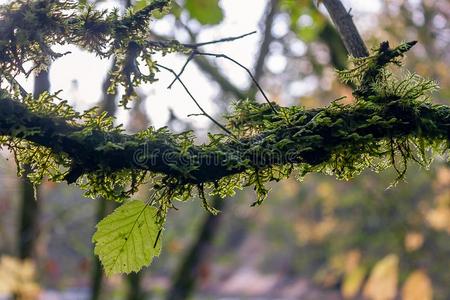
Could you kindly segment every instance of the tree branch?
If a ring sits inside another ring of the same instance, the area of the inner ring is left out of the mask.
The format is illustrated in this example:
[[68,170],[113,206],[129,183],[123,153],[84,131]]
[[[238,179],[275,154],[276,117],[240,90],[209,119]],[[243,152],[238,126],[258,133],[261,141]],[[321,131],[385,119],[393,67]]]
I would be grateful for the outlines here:
[[[414,79],[401,82],[394,90],[379,94],[376,89],[359,89],[358,100],[354,105],[342,106],[336,104],[320,109],[306,110],[296,107],[285,108],[277,107],[278,115],[270,104],[259,105],[241,101],[243,110],[229,118],[229,128],[238,138],[234,139],[220,135],[212,135],[210,144],[195,145],[192,138],[180,139],[176,136],[157,132],[146,135],[129,135],[114,131],[101,131],[98,127],[77,125],[74,120],[68,121],[33,112],[3,91],[0,96],[0,135],[25,140],[50,149],[57,154],[65,154],[57,163],[67,167],[67,157],[72,164],[64,179],[71,184],[83,175],[97,172],[101,175],[123,170],[149,171],[165,175],[170,179],[176,179],[176,185],[214,183],[225,177],[241,173],[248,179],[247,185],[261,186],[259,173],[275,166],[302,164],[312,167],[325,167],[344,172],[366,166],[370,158],[383,158],[390,153],[399,151],[386,148],[393,142],[408,143],[415,138],[432,143],[439,141],[450,141],[450,107],[434,105],[421,100],[430,88],[425,84],[416,89]],[[372,56],[362,84],[370,85],[382,67],[404,53],[399,50],[409,48],[408,44],[391,50],[385,42],[376,56]],[[323,1],[330,9],[343,36],[355,36],[356,29],[349,16],[339,18],[343,8],[340,1]],[[362,56],[362,52],[355,50],[365,45],[360,41],[345,38],[353,56]],[[408,86],[410,90],[397,93],[398,88]],[[275,175],[270,175],[265,181],[280,179]],[[202,53],[206,55],[221,56],[208,53]],[[400,147],[400,155],[405,155]],[[256,179],[250,175],[256,173]]]
[[[416,107],[409,107],[399,100],[380,106],[344,106],[338,110],[332,107],[300,111],[292,117],[289,125],[280,126],[273,130],[266,131],[252,137],[244,137],[236,141],[230,140],[216,144],[194,145],[187,150],[183,150],[180,145],[169,143],[165,137],[144,140],[135,135],[96,131],[84,137],[79,134],[85,127],[68,125],[64,120],[46,117],[29,111],[25,106],[9,98],[0,99],[0,135],[21,138],[51,149],[54,153],[65,153],[72,161],[73,167],[64,179],[71,184],[82,175],[105,168],[110,172],[123,169],[146,170],[175,177],[182,183],[197,184],[216,181],[227,176],[244,172],[248,170],[262,169],[278,165],[304,163],[315,166],[327,161],[335,154],[350,146],[354,147],[364,155],[370,154],[370,144],[374,145],[384,140],[403,139],[410,137],[422,138],[430,141],[437,140],[450,141],[450,107],[441,105],[422,103]],[[271,113],[270,108],[265,104],[266,112],[258,112],[258,116],[271,115],[271,122],[280,122],[280,116]],[[121,146],[110,148],[103,146],[111,142]],[[318,122],[317,118],[329,120],[326,122]],[[287,145],[282,145],[285,141],[292,141]]]
[[322,2],[325,6],[331,17],[348,51],[352,56],[357,57],[365,57],[369,55],[369,54],[363,40],[360,35],[353,21],[350,11],[347,11],[343,5],[340,0],[323,0]]
[[[246,99],[247,92],[240,89],[230,82],[222,72],[207,59],[205,57],[197,56],[193,62],[205,73],[213,80],[218,84],[223,91],[228,92],[238,99]],[[190,28],[180,22],[180,23],[186,31],[190,38],[191,42],[187,44],[198,45],[195,35],[190,29]],[[156,37],[161,40],[167,40],[167,38],[162,37],[152,33]]]

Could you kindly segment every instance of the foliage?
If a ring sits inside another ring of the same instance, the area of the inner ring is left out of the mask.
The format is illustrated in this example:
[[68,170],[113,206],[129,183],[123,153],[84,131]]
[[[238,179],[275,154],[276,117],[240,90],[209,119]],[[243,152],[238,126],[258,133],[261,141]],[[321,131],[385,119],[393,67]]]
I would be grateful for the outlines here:
[[[406,42],[392,49],[385,42],[367,58],[353,60],[354,65],[351,69],[339,72],[341,81],[353,83],[356,101],[348,106],[336,101],[324,108],[309,110],[299,107],[274,107],[270,104],[257,104],[249,100],[242,100],[235,103],[233,112],[226,116],[228,134],[209,134],[209,143],[196,146],[192,132],[173,134],[165,128],[157,130],[151,128],[134,135],[124,134],[122,127],[113,127],[113,119],[92,110],[79,114],[56,95],[42,94],[37,101],[22,93],[13,76],[18,72],[30,73],[22,69],[22,64],[29,60],[36,61],[36,68],[45,68],[46,59],[60,56],[49,51],[49,45],[71,43],[93,52],[102,57],[116,56],[116,64],[112,76],[111,92],[119,83],[125,87],[124,106],[133,95],[135,87],[146,82],[153,82],[160,65],[151,58],[155,51],[166,53],[190,50],[177,42],[161,43],[149,41],[146,34],[152,11],[165,8],[168,1],[155,1],[138,10],[128,10],[123,17],[116,12],[98,11],[87,5],[79,6],[69,1],[25,1],[1,8],[7,24],[16,30],[0,32],[3,43],[0,49],[0,72],[9,74],[10,92],[3,90],[0,113],[1,143],[14,153],[21,175],[27,165],[31,170],[29,177],[36,184],[46,177],[58,181],[76,182],[91,197],[100,196],[118,201],[130,198],[142,183],[149,183],[154,192],[150,205],[135,201],[127,202],[98,225],[98,230],[93,239],[97,243],[96,250],[103,262],[108,273],[137,271],[159,252],[160,244],[153,250],[148,239],[139,238],[134,226],[145,220],[152,223],[145,234],[152,237],[162,228],[168,211],[176,200],[185,201],[197,194],[206,209],[212,213],[218,212],[207,203],[206,195],[229,196],[244,186],[253,186],[257,195],[256,205],[262,203],[268,193],[267,182],[285,179],[295,170],[301,177],[310,172],[332,174],[341,179],[349,179],[367,168],[379,170],[392,166],[398,172],[398,180],[404,177],[408,161],[415,161],[426,168],[436,152],[448,151],[450,108],[430,103],[430,95],[437,87],[435,83],[412,74],[394,76],[388,65],[399,65],[401,56],[415,44]],[[131,245],[140,247],[135,250],[142,255],[129,262]],[[144,61],[149,73],[143,75],[138,66],[139,61]],[[17,34],[23,38],[9,40],[3,37]],[[47,24],[59,24],[53,28]]]
[[369,299],[377,300],[394,299],[397,292],[398,268],[399,258],[395,255],[392,254],[387,256],[378,262],[374,267],[370,275],[367,283],[364,289],[363,293],[366,298]]
[[[118,10],[106,11],[95,10],[91,4],[81,4],[77,1],[42,1],[20,0],[0,7],[0,12],[2,16],[2,28],[0,32],[0,59],[1,63],[0,72],[5,77],[11,79],[21,72],[28,76],[34,70],[38,71],[47,67],[49,61],[70,53],[56,53],[51,49],[51,45],[73,44],[94,53],[102,58],[116,57],[113,75],[111,81],[110,92],[114,91],[114,87],[121,84],[125,89],[125,93],[122,99],[122,105],[126,105],[128,101],[136,96],[133,86],[154,81],[155,67],[151,57],[154,47],[148,46],[148,31],[150,19],[154,11],[163,10],[168,6],[170,0],[156,0],[149,3],[146,7],[136,11],[130,9],[121,17]],[[139,67],[139,60],[146,62],[147,74],[143,73]],[[35,65],[28,70],[24,69],[23,64],[30,61]]]
[[283,11],[288,12],[290,19],[290,26],[292,31],[297,34],[300,39],[306,42],[311,42],[317,39],[317,37],[323,29],[327,22],[325,18],[312,4],[312,0],[302,0],[298,1],[288,0],[283,0],[280,5]]
[[[386,189],[395,174],[392,168],[381,173],[365,172],[350,182],[338,181],[329,176],[312,174],[299,186],[293,178],[277,184],[272,184],[271,201],[267,201],[262,208],[255,211],[246,208],[246,200],[252,196],[246,193],[233,204],[238,207],[233,212],[222,217],[229,228],[219,236],[219,240],[226,240],[225,245],[220,245],[216,257],[222,261],[221,266],[236,270],[242,261],[234,255],[228,255],[226,264],[223,259],[231,247],[231,240],[236,233],[245,230],[246,236],[254,236],[263,233],[264,249],[258,249],[258,256],[262,259],[254,268],[263,272],[274,272],[281,270],[296,278],[313,278],[318,285],[325,289],[335,289],[340,287],[343,295],[350,299],[358,298],[367,283],[367,279],[378,262],[391,253],[399,258],[397,278],[389,277],[398,282],[397,288],[405,286],[409,277],[417,270],[425,272],[431,281],[434,299],[448,299],[447,283],[449,278],[447,267],[440,263],[450,254],[448,218],[448,191],[450,180],[448,167],[439,159],[432,166],[431,172],[412,165],[408,167],[407,182],[402,182],[394,188]],[[246,247],[244,242],[237,252],[242,253]],[[283,262],[288,262],[289,268],[285,269]],[[282,248],[283,258],[278,255]]]
[[92,239],[96,245],[95,250],[95,254],[99,256],[105,269],[107,275],[121,272],[125,273],[136,272],[140,270],[143,266],[150,264],[154,256],[158,256],[161,249],[160,228],[155,222],[156,209],[148,204],[137,200],[125,203],[104,219],[97,224],[97,230]]
[[185,6],[191,17],[197,20],[204,25],[214,25],[220,23],[223,19],[223,12],[220,6],[218,0],[186,0]]

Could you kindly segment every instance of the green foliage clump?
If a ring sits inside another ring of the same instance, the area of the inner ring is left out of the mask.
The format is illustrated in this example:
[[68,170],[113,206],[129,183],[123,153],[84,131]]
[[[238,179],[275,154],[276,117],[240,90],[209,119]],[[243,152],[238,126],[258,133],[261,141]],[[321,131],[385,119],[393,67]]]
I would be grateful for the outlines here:
[[212,25],[219,24],[223,19],[224,15],[218,0],[186,0],[185,5],[186,9],[189,13],[191,17],[197,20],[202,24],[207,25]]
[[[50,61],[70,53],[56,53],[49,46],[56,45],[74,44],[103,58],[115,57],[114,66],[109,92],[115,93],[117,85],[123,86],[125,90],[121,104],[126,106],[127,102],[135,97],[134,87],[142,83],[150,83],[155,81],[156,68],[151,56],[153,47],[149,38],[149,27],[152,14],[156,11],[166,11],[171,0],[155,0],[140,10],[128,9],[122,17],[116,8],[111,11],[94,9],[92,5],[85,2],[67,0],[63,1],[45,1],[19,0],[6,5],[0,6],[0,13],[3,17],[0,32],[0,73],[11,81],[19,72],[27,76],[35,70],[45,69]],[[179,44],[172,47],[165,45],[165,52],[180,50]],[[144,62],[147,68],[145,75],[139,67],[139,61]],[[30,61],[35,65],[28,70],[24,69],[23,64]]]

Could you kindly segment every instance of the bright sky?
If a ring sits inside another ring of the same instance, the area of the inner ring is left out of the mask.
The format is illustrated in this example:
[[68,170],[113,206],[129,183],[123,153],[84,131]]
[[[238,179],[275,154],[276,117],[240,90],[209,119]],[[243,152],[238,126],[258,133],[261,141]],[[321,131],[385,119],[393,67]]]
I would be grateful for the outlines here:
[[[64,56],[53,63],[50,72],[51,87],[52,91],[63,90],[62,97],[67,99],[79,110],[83,110],[93,106],[101,99],[101,85],[110,66],[110,60],[101,60],[91,54],[79,50],[73,47],[54,47],[54,51],[72,51],[72,54]],[[187,119],[188,114],[199,112],[181,86],[177,82],[170,91],[166,88],[173,78],[172,74],[163,71],[158,75],[159,82],[141,88],[143,94],[147,95],[146,108],[153,125],[157,127],[164,126],[169,118],[168,109],[172,108],[177,116],[182,119]],[[225,20],[219,25],[202,30],[198,40],[207,41],[225,37],[234,36],[259,29],[258,23],[263,13],[267,1],[255,0],[221,0],[221,5],[225,12]],[[191,91],[205,110],[212,114],[222,113],[214,105],[213,100],[217,94],[217,86],[207,78],[191,63],[184,74],[183,79]],[[251,67],[256,56],[258,44],[262,34],[258,33],[235,42],[212,45],[207,48],[208,52],[225,53],[246,66]],[[345,6],[352,9],[357,25],[364,29],[370,24],[374,24],[373,12],[378,10],[380,5],[379,0],[364,1],[352,0],[342,0]],[[227,76],[238,86],[245,87],[249,84],[249,79],[244,70],[222,59],[217,59],[216,62]],[[158,62],[179,71],[186,58],[178,55],[169,55],[163,58],[159,58]],[[173,27],[173,18],[167,17],[163,20],[155,22],[153,26],[154,30],[162,34],[170,34]],[[283,57],[274,55],[268,59],[268,66],[282,72],[282,67],[285,62]],[[274,30],[274,34],[281,34],[288,29],[287,18],[277,18]],[[197,129],[205,130],[209,121],[202,117],[189,118]],[[118,122],[127,123],[127,113],[121,108],[118,114]],[[23,84],[28,90],[32,92],[32,79]],[[176,36],[182,41],[184,36]],[[10,1],[0,0],[4,3]]]

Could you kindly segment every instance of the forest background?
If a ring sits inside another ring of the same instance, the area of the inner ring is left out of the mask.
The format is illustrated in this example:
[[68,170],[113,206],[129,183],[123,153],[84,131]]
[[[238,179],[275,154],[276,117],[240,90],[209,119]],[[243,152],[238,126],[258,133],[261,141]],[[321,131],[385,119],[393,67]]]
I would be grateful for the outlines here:
[[[234,197],[215,203],[223,212],[215,217],[204,212],[199,201],[177,204],[178,211],[172,211],[166,227],[162,255],[137,275],[104,277],[92,251],[91,237],[97,220],[114,208],[112,203],[83,198],[80,190],[64,184],[43,183],[39,188],[39,202],[30,201],[31,189],[25,180],[17,180],[15,166],[11,160],[1,159],[0,202],[0,295],[16,294],[26,298],[59,299],[103,299],[176,298],[193,295],[194,299],[229,297],[299,299],[338,299],[364,296],[371,299],[392,299],[418,293],[436,299],[448,299],[450,278],[450,169],[444,158],[437,160],[428,171],[411,165],[404,181],[388,189],[397,176],[392,170],[379,174],[369,171],[349,183],[321,175],[308,175],[301,184],[293,178],[270,186],[273,191],[261,207],[249,207],[255,200],[252,191],[243,190]],[[323,106],[345,94],[351,102],[351,89],[336,80],[335,69],[343,69],[347,64],[347,53],[324,9],[312,1],[295,0],[246,1],[237,7],[235,1],[188,0],[176,1],[171,14],[152,22],[154,39],[176,39],[186,43],[194,43],[241,35],[257,29],[257,33],[235,41],[207,46],[208,51],[227,54],[249,68],[271,99],[282,105],[301,105],[309,108]],[[173,79],[173,74],[160,73],[158,82],[140,89],[138,98],[131,110],[115,109],[118,99],[106,94],[104,86],[111,63],[75,49],[69,49],[74,54],[56,60],[46,72],[22,82],[27,91],[64,90],[62,96],[80,111],[98,104],[131,132],[153,125],[157,127],[168,126],[175,131],[194,129],[202,142],[211,125],[207,118],[186,116],[197,112],[182,87],[175,83],[171,89],[166,88]],[[344,1],[367,45],[376,47],[380,41],[389,40],[394,46],[405,40],[418,40],[419,44],[407,54],[406,67],[438,82],[441,88],[434,96],[434,101],[449,105],[450,93],[450,55],[447,50],[450,43],[450,3],[444,0],[430,1]],[[224,60],[197,57],[182,76],[205,109],[219,118],[233,100],[253,96],[262,99],[245,72]],[[159,58],[178,71],[186,60],[185,56],[172,54]],[[125,7],[140,4],[127,1],[97,1],[98,8]]]

